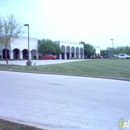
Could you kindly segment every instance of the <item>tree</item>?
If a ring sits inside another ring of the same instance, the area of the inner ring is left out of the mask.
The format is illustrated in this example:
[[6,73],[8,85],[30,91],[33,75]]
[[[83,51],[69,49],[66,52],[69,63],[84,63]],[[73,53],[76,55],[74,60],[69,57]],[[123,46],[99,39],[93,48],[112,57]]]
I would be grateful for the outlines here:
[[6,19],[2,17],[0,19],[0,44],[4,45],[6,49],[5,55],[6,63],[8,64],[7,52],[7,48],[10,44],[10,43],[14,42],[18,37],[19,39],[19,36],[22,32],[22,26],[18,23],[17,22],[14,17],[15,16],[11,15],[9,17],[8,15]]
[[109,53],[109,51],[107,50],[101,50],[100,52],[102,56],[108,55]]
[[55,43],[51,40],[47,39],[41,39],[43,40],[38,40],[38,50],[41,54],[45,55],[46,54],[57,54],[58,56],[58,54],[62,53],[62,51],[59,45]]
[[84,55],[88,57],[88,58],[92,58],[90,57],[96,54],[96,49],[91,45],[84,42],[81,42],[79,43],[84,45]]

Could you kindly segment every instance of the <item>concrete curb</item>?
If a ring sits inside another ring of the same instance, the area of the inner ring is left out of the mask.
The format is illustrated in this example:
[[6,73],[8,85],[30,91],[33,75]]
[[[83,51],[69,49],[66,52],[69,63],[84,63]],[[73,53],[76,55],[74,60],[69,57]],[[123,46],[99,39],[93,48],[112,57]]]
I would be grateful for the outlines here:
[[45,126],[35,124],[31,123],[28,123],[20,121],[7,118],[1,117],[0,118],[0,119],[4,121],[8,121],[14,123],[24,125],[31,127],[32,127],[44,130],[53,130],[55,129],[45,127]]
[[30,71],[32,72],[24,71],[16,71],[12,70],[14,71],[10,70],[0,70],[1,71],[15,72],[26,73],[40,74],[46,74],[57,75],[70,76],[84,77],[93,78],[105,79],[118,80],[126,81],[130,81],[130,79],[121,78],[115,77],[110,77],[102,76],[98,76],[84,75],[70,74],[66,74],[56,73],[41,73],[43,72],[39,73],[41,72],[36,72]]

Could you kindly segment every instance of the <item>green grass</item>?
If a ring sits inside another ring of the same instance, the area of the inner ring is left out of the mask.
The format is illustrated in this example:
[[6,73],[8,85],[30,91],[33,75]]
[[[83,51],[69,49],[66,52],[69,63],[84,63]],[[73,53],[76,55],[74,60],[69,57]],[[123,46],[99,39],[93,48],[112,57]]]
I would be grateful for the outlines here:
[[0,119],[0,130],[44,130],[42,129],[36,128],[24,125],[12,122],[8,121],[7,121]]
[[51,65],[29,66],[25,66],[7,65],[0,65],[0,69],[3,70],[7,70],[12,69],[12,71],[22,71],[31,72],[44,73],[61,74],[79,75],[85,76],[83,75],[93,76],[97,76],[114,77],[130,79],[130,60],[116,60],[112,59],[107,60],[103,59],[104,60],[90,60],[74,62],[66,63]]

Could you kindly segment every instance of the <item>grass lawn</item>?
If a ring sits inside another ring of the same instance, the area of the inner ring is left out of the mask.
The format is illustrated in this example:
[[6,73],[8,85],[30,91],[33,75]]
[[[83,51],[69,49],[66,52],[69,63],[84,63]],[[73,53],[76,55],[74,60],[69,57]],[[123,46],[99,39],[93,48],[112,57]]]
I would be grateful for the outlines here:
[[26,66],[8,65],[0,65],[0,70],[7,70],[12,69],[12,71],[20,71],[33,72],[44,73],[61,74],[79,75],[85,76],[83,75],[92,76],[97,76],[114,77],[130,79],[130,60],[122,60],[106,59],[100,60],[100,59],[98,60],[90,60],[74,62],[66,63],[52,65],[48,65],[30,66]]
[[0,130],[44,130],[42,129],[32,127],[19,124],[7,121],[0,119]]

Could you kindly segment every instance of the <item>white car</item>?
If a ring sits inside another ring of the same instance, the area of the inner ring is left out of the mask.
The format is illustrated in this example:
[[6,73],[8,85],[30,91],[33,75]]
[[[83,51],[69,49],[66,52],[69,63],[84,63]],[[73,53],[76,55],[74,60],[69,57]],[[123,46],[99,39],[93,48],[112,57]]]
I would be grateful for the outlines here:
[[130,59],[130,56],[129,56],[125,54],[122,54],[118,55],[118,58],[123,59]]

